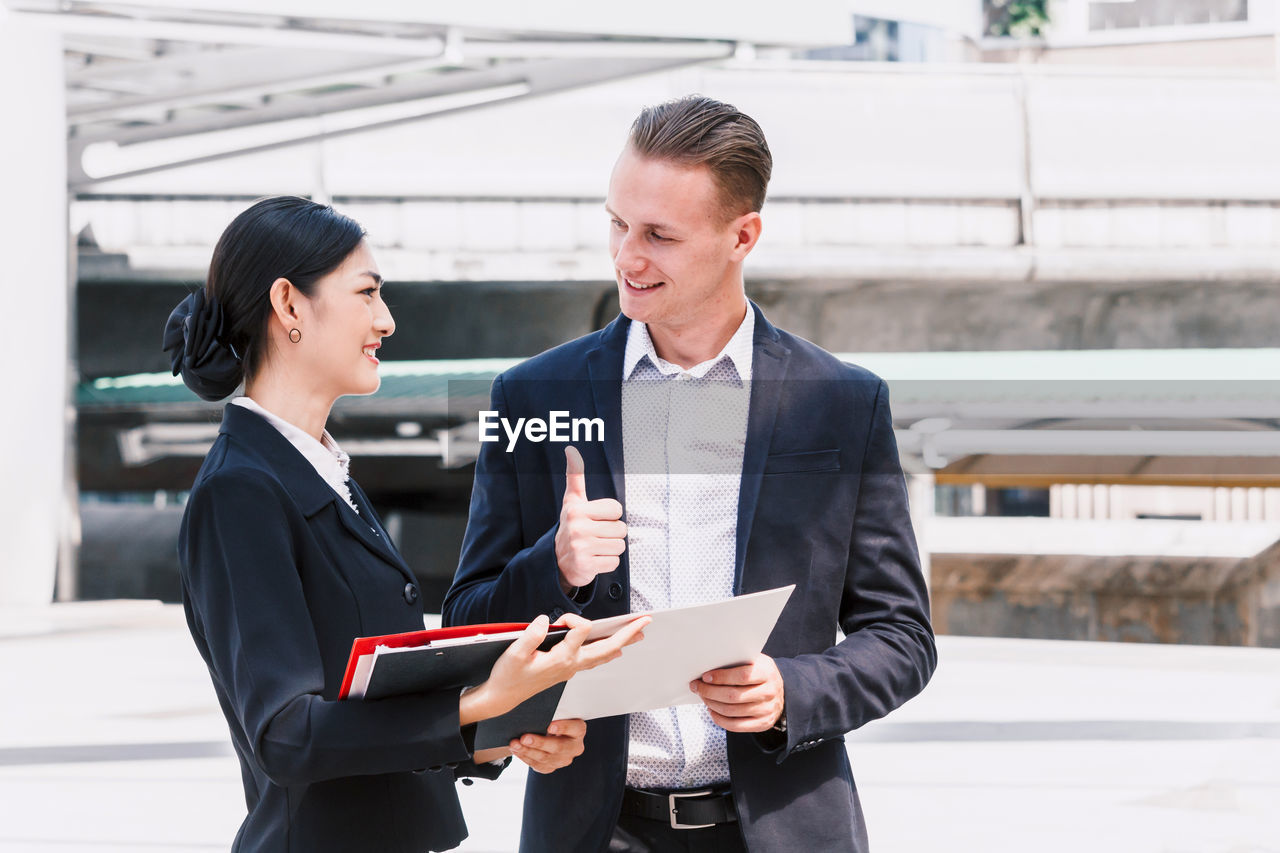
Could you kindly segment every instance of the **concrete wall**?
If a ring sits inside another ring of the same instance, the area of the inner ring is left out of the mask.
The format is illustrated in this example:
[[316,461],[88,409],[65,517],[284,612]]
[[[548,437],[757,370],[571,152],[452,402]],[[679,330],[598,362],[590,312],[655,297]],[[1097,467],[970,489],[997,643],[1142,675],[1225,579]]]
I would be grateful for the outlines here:
[[1066,555],[934,554],[930,563],[934,628],[940,633],[961,635],[1280,647],[1280,546],[1274,546],[1252,558],[1140,557]]

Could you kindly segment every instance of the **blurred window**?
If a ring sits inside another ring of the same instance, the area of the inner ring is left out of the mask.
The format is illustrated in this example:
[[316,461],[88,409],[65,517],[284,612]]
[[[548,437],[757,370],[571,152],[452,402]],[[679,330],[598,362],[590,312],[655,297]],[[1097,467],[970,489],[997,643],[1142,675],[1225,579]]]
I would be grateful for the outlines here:
[[1008,517],[1050,517],[1050,491],[1046,488],[988,488],[986,492],[986,515]]
[[1227,22],[1240,22],[1248,20],[1248,0],[1127,0],[1127,2],[1091,2],[1089,12],[1089,30],[1096,30],[1204,24]]
[[956,517],[986,516],[991,517],[1050,517],[1050,493],[1048,488],[986,488],[970,485],[937,485],[935,489],[935,514],[939,516]]

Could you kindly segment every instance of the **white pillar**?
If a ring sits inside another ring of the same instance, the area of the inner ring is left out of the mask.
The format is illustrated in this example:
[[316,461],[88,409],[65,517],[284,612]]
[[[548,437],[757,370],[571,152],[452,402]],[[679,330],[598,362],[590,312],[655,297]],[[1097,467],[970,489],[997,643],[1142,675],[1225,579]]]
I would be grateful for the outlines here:
[[930,554],[927,541],[930,522],[935,514],[936,492],[936,482],[933,474],[911,474],[907,478],[910,514],[917,542],[921,566],[926,586],[930,586]]
[[1247,490],[1240,487],[1235,487],[1230,490],[1231,521],[1244,521],[1248,519],[1247,506]]
[[1262,521],[1264,518],[1264,502],[1263,489],[1256,487],[1247,489],[1247,520],[1252,521]]
[[1266,488],[1264,491],[1264,505],[1262,518],[1266,521],[1274,521],[1280,518],[1280,488]]
[[1093,490],[1090,486],[1083,484],[1079,484],[1074,487],[1074,491],[1076,499],[1076,517],[1081,519],[1088,520],[1094,518]]
[[1218,521],[1227,521],[1231,520],[1230,503],[1230,489],[1223,487],[1215,487],[1213,491],[1213,503],[1214,509],[1213,520]]
[[0,448],[4,449],[5,486],[0,492],[0,606],[47,605],[52,599],[61,526],[64,483],[64,441],[66,434],[68,355],[68,235],[66,167],[66,121],[62,36],[0,5],[0,107],[4,128],[0,133],[0,184],[5,194],[0,209],[0,289],[4,297],[4,332],[0,337],[0,356],[6,366],[0,414]]

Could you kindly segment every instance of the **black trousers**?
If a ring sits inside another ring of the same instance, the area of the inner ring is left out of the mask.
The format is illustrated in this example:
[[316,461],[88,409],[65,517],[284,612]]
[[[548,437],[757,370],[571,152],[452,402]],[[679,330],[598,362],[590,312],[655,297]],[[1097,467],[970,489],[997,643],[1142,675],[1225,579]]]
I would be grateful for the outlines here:
[[696,853],[746,853],[747,849],[738,822],[725,823],[701,829],[675,829],[665,822],[637,816],[621,814],[608,848],[609,853]]

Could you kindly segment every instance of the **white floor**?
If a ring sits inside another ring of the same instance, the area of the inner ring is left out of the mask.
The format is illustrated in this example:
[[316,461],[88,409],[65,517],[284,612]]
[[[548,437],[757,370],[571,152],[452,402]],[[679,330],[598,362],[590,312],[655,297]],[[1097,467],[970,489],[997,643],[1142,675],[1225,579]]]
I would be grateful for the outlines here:
[[[1113,851],[1127,853],[1280,853],[1280,650],[1102,644],[943,637],[939,671],[925,693],[889,717],[849,736],[849,749],[876,853],[927,851]],[[186,632],[180,609],[141,601],[58,605],[42,611],[0,611],[0,667],[7,693],[0,705],[0,851],[107,853],[130,851],[226,851],[244,811],[239,774],[205,671]],[[524,774],[510,771],[500,781],[459,788],[472,832],[463,851],[506,851],[515,849]]]

